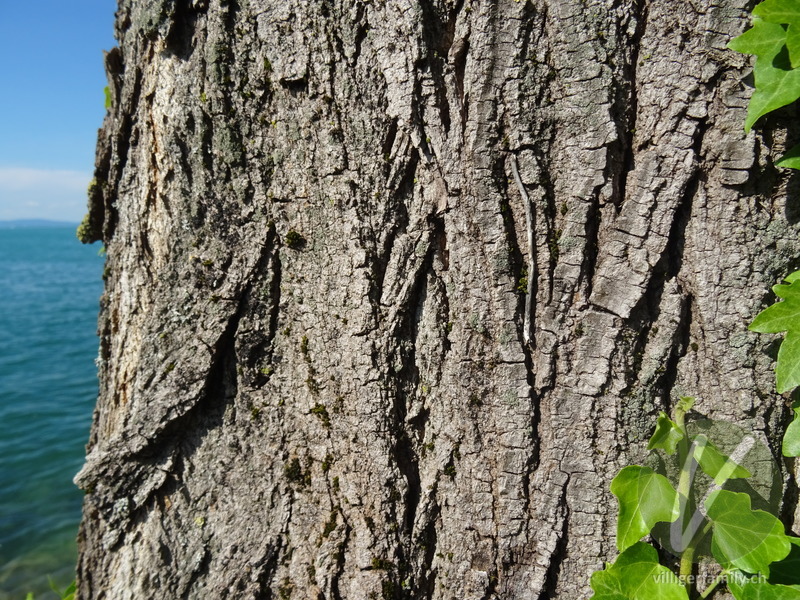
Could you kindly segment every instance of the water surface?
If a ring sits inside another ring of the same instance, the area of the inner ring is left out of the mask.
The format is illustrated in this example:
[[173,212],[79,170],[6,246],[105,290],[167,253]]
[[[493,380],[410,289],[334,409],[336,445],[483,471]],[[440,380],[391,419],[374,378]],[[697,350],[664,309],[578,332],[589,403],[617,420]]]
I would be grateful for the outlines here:
[[77,531],[82,494],[72,483],[72,478],[81,467],[97,390],[95,360],[97,349],[96,326],[99,297],[102,291],[103,258],[98,255],[99,245],[83,246],[75,239],[74,226],[53,228],[31,227],[0,230],[0,600],[23,599],[28,591],[36,592],[36,600],[56,597],[48,591],[48,575],[63,588],[74,576]]

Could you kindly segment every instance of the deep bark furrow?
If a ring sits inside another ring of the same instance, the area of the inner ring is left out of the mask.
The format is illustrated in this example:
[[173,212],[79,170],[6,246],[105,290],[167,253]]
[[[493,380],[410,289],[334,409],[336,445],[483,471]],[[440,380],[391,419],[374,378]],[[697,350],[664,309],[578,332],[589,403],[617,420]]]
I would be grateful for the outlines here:
[[568,543],[569,519],[566,490],[568,490],[569,478],[564,485],[561,501],[564,511],[561,523],[562,528],[557,537],[557,543],[551,555],[550,562],[548,566],[543,587],[540,596],[540,600],[553,597],[557,594],[559,577],[561,566],[566,554]]

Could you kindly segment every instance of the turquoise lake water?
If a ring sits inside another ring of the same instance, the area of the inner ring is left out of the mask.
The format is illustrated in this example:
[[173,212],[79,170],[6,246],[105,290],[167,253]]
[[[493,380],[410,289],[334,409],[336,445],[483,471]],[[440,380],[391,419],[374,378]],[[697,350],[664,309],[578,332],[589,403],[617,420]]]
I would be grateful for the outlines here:
[[56,597],[48,589],[48,575],[62,588],[74,578],[77,533],[82,495],[71,481],[82,465],[97,389],[95,359],[97,354],[96,321],[102,285],[103,258],[98,255],[99,244],[84,247],[76,240],[74,226],[53,228],[0,229],[0,600],[24,600],[26,592],[36,592],[36,600]]

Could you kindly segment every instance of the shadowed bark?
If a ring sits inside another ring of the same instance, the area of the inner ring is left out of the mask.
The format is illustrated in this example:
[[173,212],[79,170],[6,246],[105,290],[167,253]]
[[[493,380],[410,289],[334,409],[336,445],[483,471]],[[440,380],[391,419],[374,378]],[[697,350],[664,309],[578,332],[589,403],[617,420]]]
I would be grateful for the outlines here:
[[771,166],[788,132],[743,135],[748,61],[724,47],[748,25],[747,0],[493,0],[121,0],[116,25],[120,46],[106,57],[113,103],[100,134],[90,217],[107,246],[107,279],[100,320],[100,392],[86,462],[76,481],[87,491],[80,540],[80,598],[302,598],[573,599],[589,597],[589,574],[613,557],[616,504],[607,487],[618,468],[640,459],[656,416],[682,394],[698,397],[697,412],[753,428],[776,446],[787,411],[775,393],[766,340],[745,328],[767,299],[767,285],[799,264],[797,193],[789,203],[790,177]]

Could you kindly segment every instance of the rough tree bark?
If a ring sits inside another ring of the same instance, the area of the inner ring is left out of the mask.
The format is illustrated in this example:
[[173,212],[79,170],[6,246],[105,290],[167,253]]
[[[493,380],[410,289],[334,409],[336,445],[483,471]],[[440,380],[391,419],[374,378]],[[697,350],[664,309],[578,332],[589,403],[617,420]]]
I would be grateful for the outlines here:
[[113,103],[101,132],[88,222],[107,247],[106,287],[100,319],[100,392],[85,466],[76,480],[87,492],[80,538],[79,591],[81,599],[206,598],[561,598],[587,598],[589,574],[613,556],[614,503],[607,486],[618,467],[640,458],[655,416],[680,394],[697,396],[700,414],[738,421],[776,443],[786,411],[775,393],[766,341],[745,328],[766,300],[765,289],[799,257],[798,206],[787,201],[791,179],[771,165],[788,132],[743,135],[748,60],[723,47],[747,26],[748,0],[121,0],[115,28],[120,45],[106,59]]

